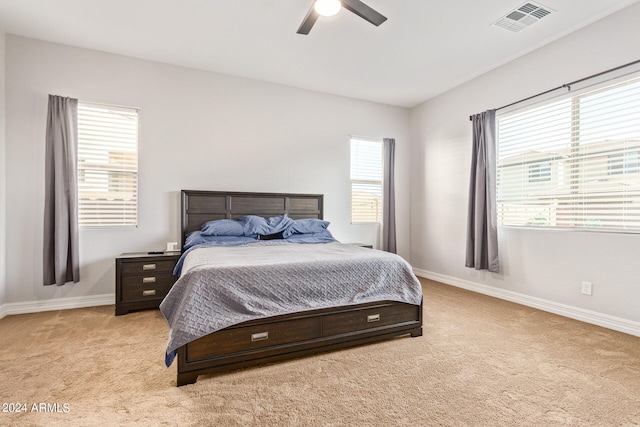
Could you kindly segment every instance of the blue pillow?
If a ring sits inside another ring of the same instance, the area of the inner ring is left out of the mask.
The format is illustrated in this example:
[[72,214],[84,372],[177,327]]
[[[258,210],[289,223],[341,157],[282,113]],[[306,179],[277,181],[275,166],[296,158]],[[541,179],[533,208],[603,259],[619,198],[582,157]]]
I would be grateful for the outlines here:
[[337,241],[332,235],[329,230],[324,229],[322,232],[312,233],[297,233],[286,237],[286,241],[297,243],[324,243],[335,242]]
[[202,240],[201,231],[195,231],[190,233],[186,236],[185,241],[183,248],[183,251],[185,251],[190,247],[196,244],[198,244],[202,242]]
[[285,231],[284,235],[287,237],[294,234],[299,234],[320,233],[326,231],[330,223],[327,221],[312,218],[293,220],[293,224]]
[[223,245],[234,245],[254,242],[256,239],[252,237],[240,236],[213,236],[205,235],[200,231],[194,231],[186,236],[185,242],[183,250],[184,251],[194,246],[202,244]]
[[251,215],[242,216],[238,220],[243,226],[245,236],[268,235],[276,234],[282,232],[290,227],[294,221],[285,214],[277,216],[271,217],[267,219],[259,216]]
[[242,224],[243,228],[243,235],[248,236],[264,235],[271,234],[271,228],[269,224],[265,218],[259,216],[251,215],[247,215],[239,218],[238,221]]
[[267,222],[271,228],[271,234],[278,233],[283,231],[287,229],[293,225],[295,221],[289,217],[285,214],[281,215],[268,218]]
[[243,225],[239,222],[234,220],[228,219],[222,219],[218,220],[209,221],[202,225],[201,229],[202,235],[207,236],[243,236]]

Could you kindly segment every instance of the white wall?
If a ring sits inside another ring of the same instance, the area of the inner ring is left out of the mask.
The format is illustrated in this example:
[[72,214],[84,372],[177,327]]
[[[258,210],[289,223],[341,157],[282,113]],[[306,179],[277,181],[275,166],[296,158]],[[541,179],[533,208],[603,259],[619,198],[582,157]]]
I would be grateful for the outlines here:
[[[349,221],[349,134],[376,137],[395,137],[397,142],[398,233],[399,253],[409,258],[409,190],[410,177],[409,110],[131,58],[6,35],[6,50],[7,180],[7,236],[7,303],[18,303],[114,293],[114,257],[123,252],[157,250],[165,248],[165,242],[179,240],[179,190],[186,189],[321,193],[325,195],[325,218],[332,222],[330,229],[342,241],[375,242],[376,229],[369,226],[350,226]],[[44,173],[44,138],[48,94],[76,97],[81,100],[140,107],[139,182],[139,225],[136,229],[101,230],[80,230],[81,283],[59,287],[42,286],[42,229]]]
[[[631,235],[499,228],[501,272],[497,275],[465,268],[465,242],[471,139],[470,115],[492,108],[496,108],[577,79],[640,59],[640,3],[628,8],[424,103],[411,111],[412,145],[411,261],[414,267],[454,284],[471,284],[488,291],[508,292],[552,302],[635,322],[640,321],[640,235]],[[593,282],[593,296],[583,296],[580,292],[582,280]],[[524,31],[536,31],[534,26]]]
[[2,317],[4,311],[3,307],[6,299],[5,295],[6,281],[6,229],[5,224],[6,208],[6,196],[5,185],[6,179],[5,172],[6,168],[5,155],[5,85],[5,34],[0,32],[0,317]]

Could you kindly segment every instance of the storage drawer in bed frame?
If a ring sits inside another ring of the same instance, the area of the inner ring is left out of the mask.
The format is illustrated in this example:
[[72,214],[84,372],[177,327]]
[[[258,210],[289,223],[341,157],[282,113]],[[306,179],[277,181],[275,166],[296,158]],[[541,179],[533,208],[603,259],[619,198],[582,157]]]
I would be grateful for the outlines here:
[[283,360],[324,351],[332,350],[407,334],[416,337],[422,335],[422,306],[388,301],[304,312],[242,323],[208,335],[178,348],[178,386],[193,383],[197,380],[198,375],[206,373],[218,373],[239,368]]
[[220,331],[208,337],[193,341],[190,345],[188,355],[188,360],[198,360],[237,353],[263,349],[269,347],[284,345],[303,340],[313,339],[319,337],[321,329],[321,319],[317,316],[263,324],[257,324],[228,328]]
[[419,307],[407,304],[396,303],[370,308],[362,308],[351,311],[347,311],[323,316],[322,328],[323,336],[330,336],[383,327],[415,321],[419,319]]

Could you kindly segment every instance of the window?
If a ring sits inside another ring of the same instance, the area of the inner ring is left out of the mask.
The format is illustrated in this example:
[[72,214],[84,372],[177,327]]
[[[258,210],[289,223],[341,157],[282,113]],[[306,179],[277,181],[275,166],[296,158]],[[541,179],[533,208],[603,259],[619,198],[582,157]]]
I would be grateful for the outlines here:
[[117,107],[78,102],[78,199],[79,226],[86,227],[137,226],[137,194],[138,172],[137,150],[138,134],[138,110],[133,108]]
[[383,165],[382,140],[370,140],[359,138],[351,138],[351,224],[382,222],[382,185]]
[[629,174],[634,173],[637,171],[640,164],[640,152],[637,151],[633,152],[618,153],[609,155],[608,165],[609,175]]
[[536,162],[529,166],[529,182],[534,182],[551,181],[551,162]]
[[502,116],[497,119],[497,207],[499,224],[509,226],[532,226],[630,232],[640,232],[640,77],[635,78],[553,101]]

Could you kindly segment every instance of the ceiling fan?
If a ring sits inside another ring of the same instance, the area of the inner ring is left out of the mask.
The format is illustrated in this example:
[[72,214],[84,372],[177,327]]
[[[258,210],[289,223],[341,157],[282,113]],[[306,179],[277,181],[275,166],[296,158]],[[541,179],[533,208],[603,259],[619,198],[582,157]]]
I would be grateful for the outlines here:
[[357,15],[376,26],[378,26],[388,19],[361,1],[357,0],[314,0],[312,5],[297,31],[298,34],[308,35],[310,31],[317,20],[321,16],[332,16],[338,13],[342,7]]

